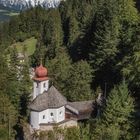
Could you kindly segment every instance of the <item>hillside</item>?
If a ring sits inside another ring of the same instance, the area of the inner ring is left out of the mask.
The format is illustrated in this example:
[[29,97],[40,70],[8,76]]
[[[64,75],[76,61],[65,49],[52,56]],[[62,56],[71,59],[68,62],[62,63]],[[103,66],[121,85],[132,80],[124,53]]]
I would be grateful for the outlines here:
[[[140,121],[139,117],[140,103],[140,23],[139,14],[133,1],[133,0],[126,1],[106,0],[101,0],[98,5],[98,0],[71,0],[62,2],[58,8],[45,9],[39,6],[19,13],[19,15],[12,18],[7,22],[0,23],[0,112],[1,116],[0,123],[0,133],[3,132],[4,136],[0,134],[0,139],[4,140],[9,137],[9,139],[19,138],[23,134],[21,130],[24,126],[22,119],[29,124],[28,119],[31,115],[28,105],[31,103],[32,83],[29,76],[29,67],[36,68],[41,64],[47,68],[40,73],[46,73],[40,76],[37,73],[35,78],[40,79],[44,81],[44,75],[49,77],[51,81],[49,86],[54,85],[62,95],[66,97],[69,103],[74,102],[93,100],[95,101],[95,107],[97,107],[95,117],[100,118],[101,119],[94,119],[91,115],[91,120],[85,122],[80,126],[80,130],[75,129],[69,130],[68,129],[62,130],[66,136],[65,140],[97,140],[101,139],[108,140],[117,140],[121,139],[125,140],[138,139],[140,135]],[[29,56],[29,61],[24,61],[19,70],[18,56],[17,51],[21,52],[26,49]],[[47,134],[51,140],[55,140],[54,136],[59,136],[59,134],[50,132],[50,134]],[[43,126],[48,124],[43,116],[44,120]],[[82,116],[88,109],[85,111],[79,111]],[[35,86],[38,91],[40,83]],[[41,134],[39,140],[46,140],[46,138],[42,139]],[[35,137],[38,131],[37,131],[33,131]],[[55,115],[48,114],[50,117]],[[46,87],[46,85],[42,85],[41,87]],[[41,98],[46,102],[48,100]],[[42,103],[41,99],[38,103]],[[30,124],[31,128],[34,125]],[[18,49],[16,50],[13,46],[14,46]],[[41,112],[45,110],[42,108]]]
[[4,7],[0,5],[0,23],[2,21],[6,21],[10,19],[10,17],[14,16],[19,14],[18,11],[14,10],[12,10],[9,8]]

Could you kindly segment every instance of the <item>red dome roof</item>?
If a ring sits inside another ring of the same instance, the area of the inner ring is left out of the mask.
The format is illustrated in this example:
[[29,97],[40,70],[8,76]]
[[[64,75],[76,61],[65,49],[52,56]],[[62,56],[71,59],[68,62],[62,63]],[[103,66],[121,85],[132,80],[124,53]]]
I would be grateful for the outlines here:
[[48,76],[47,75],[47,69],[46,68],[42,66],[42,63],[40,66],[36,68],[35,73],[36,77],[40,78]]

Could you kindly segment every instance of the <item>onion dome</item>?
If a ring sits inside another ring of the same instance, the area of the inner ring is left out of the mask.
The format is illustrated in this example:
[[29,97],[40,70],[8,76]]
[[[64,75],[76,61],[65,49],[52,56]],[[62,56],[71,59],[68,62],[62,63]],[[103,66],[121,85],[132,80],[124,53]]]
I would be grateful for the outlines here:
[[48,72],[46,68],[42,66],[42,63],[40,66],[36,68],[35,73],[36,77],[41,78],[46,77]]

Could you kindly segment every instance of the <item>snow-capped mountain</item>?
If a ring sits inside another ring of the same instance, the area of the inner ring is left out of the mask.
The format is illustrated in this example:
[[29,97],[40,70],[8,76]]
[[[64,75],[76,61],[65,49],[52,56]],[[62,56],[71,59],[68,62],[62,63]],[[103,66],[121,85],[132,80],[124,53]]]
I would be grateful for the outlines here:
[[39,5],[42,5],[40,6],[48,8],[53,7],[57,7],[59,4],[61,0],[0,0],[0,5],[5,6],[3,7],[8,7],[12,9],[21,10],[25,9]]

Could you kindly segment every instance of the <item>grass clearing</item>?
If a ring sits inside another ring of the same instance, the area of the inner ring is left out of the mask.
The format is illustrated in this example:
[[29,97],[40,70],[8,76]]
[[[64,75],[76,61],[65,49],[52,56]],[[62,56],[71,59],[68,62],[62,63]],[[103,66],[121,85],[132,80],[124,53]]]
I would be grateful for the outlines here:
[[33,36],[32,38],[27,39],[23,42],[18,42],[12,45],[11,47],[14,46],[17,48],[18,53],[22,53],[24,50],[25,48],[25,52],[26,51],[28,56],[32,55],[34,53],[37,41],[37,38],[36,40]]

